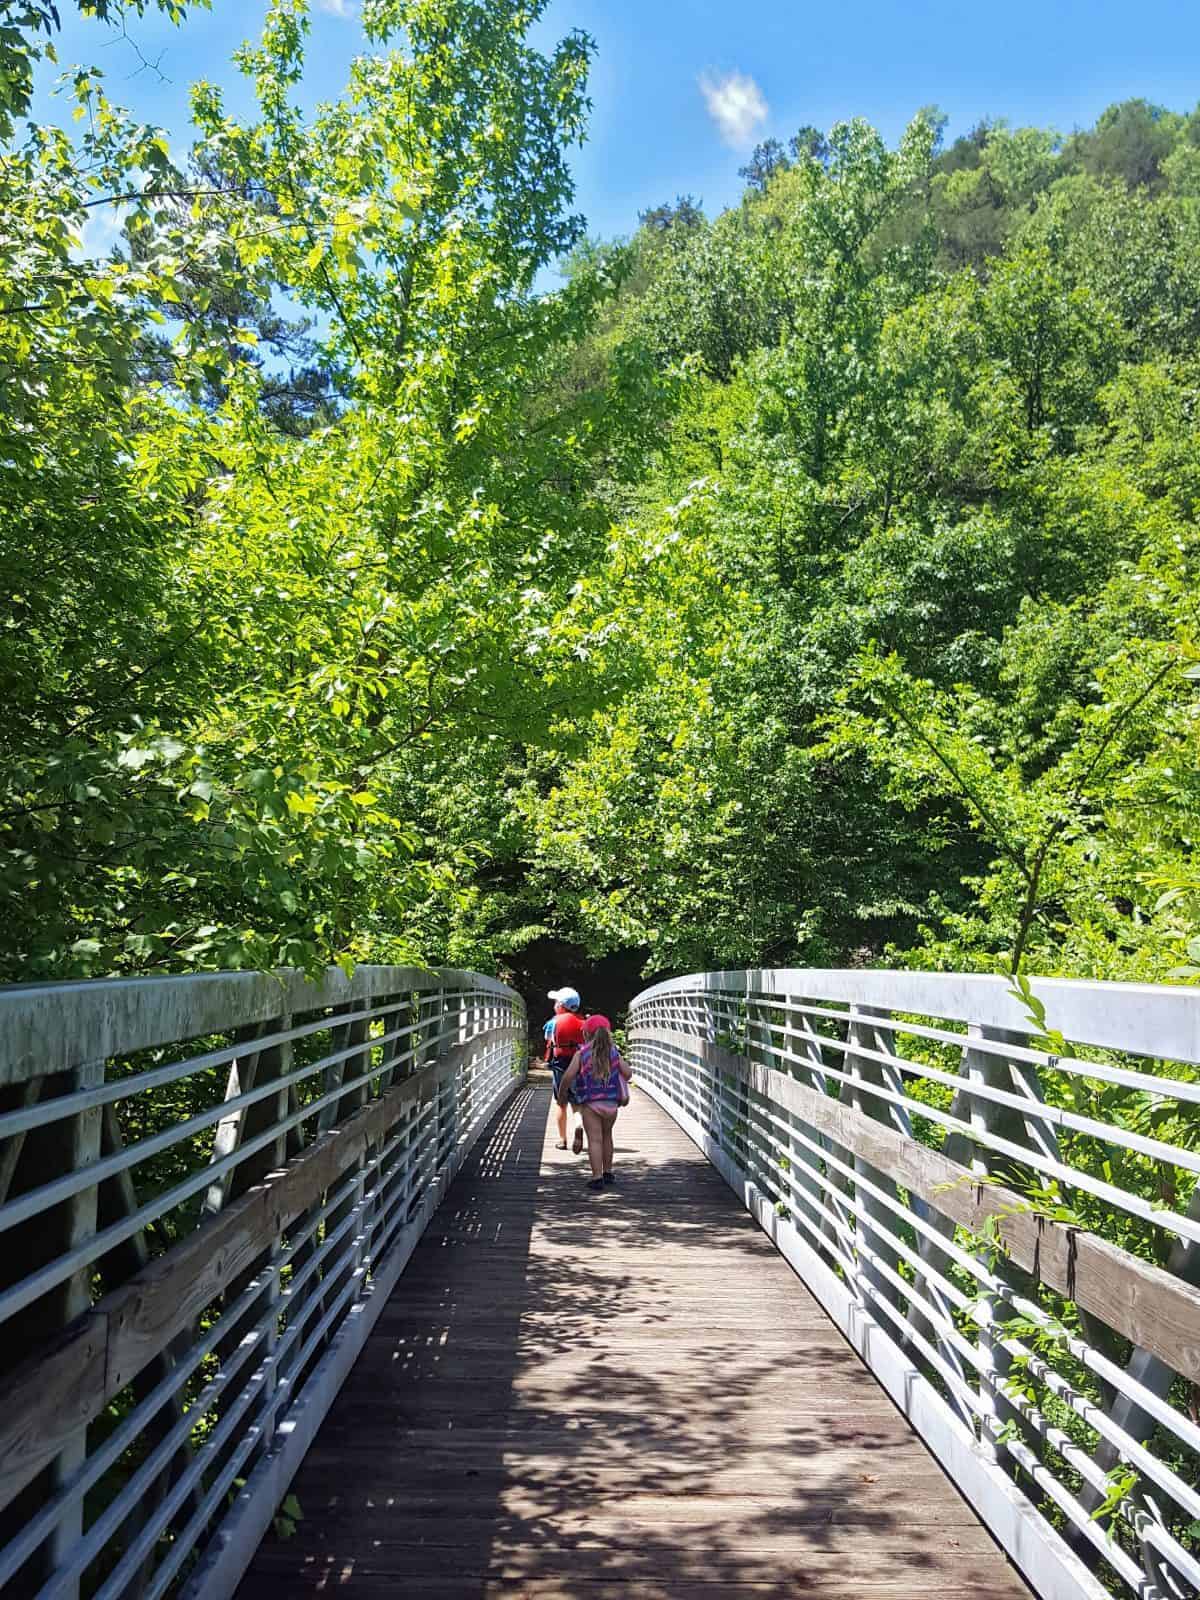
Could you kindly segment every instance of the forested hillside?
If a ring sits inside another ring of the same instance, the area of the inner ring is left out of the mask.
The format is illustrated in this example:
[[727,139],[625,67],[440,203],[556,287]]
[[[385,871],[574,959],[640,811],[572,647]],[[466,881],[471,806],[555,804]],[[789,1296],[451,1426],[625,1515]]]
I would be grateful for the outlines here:
[[[1130,100],[1070,135],[986,122],[951,142],[934,112],[918,114],[895,150],[859,120],[757,149],[740,205],[712,218],[687,195],[644,215],[630,240],[594,240],[574,212],[568,149],[586,135],[589,39],[573,34],[549,57],[528,43],[541,0],[367,0],[362,17],[371,44],[340,101],[302,116],[304,6],[276,0],[261,42],[238,57],[259,111],[239,122],[212,84],[193,90],[199,140],[190,152],[113,106],[97,73],[74,74],[61,129],[27,123],[31,73],[55,35],[47,0],[27,0],[0,39],[0,475],[0,977],[401,959],[514,970],[546,939],[631,958],[648,970],[881,962],[1119,977],[1186,974],[1200,917],[1197,564],[1200,556],[1200,117]],[[101,213],[121,223],[119,242],[101,259],[87,249],[87,223]]]

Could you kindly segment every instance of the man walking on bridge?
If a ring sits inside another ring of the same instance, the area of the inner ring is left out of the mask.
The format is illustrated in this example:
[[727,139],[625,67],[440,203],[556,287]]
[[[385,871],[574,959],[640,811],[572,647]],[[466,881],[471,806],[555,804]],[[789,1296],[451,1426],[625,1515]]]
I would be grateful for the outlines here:
[[[547,1059],[552,1073],[559,1138],[558,1148],[565,1150],[567,1146],[567,1129],[568,1113],[566,1105],[558,1103],[558,1094],[563,1074],[583,1042],[584,1036],[580,1017],[581,1001],[579,993],[574,988],[564,987],[549,992],[547,997],[555,1002],[555,1017],[546,1025]],[[576,1155],[582,1152],[584,1135],[581,1119],[577,1124],[574,1136],[573,1149]]]

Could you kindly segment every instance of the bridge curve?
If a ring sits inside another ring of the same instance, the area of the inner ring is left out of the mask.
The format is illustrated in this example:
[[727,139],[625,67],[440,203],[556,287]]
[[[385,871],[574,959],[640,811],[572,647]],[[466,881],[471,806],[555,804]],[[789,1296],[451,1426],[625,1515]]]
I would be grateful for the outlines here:
[[1200,992],[1184,988],[876,972],[776,971],[690,975],[645,991],[630,1008],[628,1039],[638,1090],[620,1125],[617,1190],[588,1196],[576,1160],[546,1148],[547,1085],[527,1080],[525,1008],[512,989],[474,973],[365,967],[312,980],[291,972],[0,988],[0,1593],[69,1599],[208,1600],[329,1588],[447,1593],[784,1593],[1019,1596],[1025,1579],[1045,1600],[1184,1600],[1200,1591]]

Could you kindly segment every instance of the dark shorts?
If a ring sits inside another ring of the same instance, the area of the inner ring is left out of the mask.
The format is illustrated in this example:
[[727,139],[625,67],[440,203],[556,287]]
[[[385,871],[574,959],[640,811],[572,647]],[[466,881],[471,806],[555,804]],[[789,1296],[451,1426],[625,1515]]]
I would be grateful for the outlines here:
[[[570,1063],[569,1059],[559,1063],[551,1062],[551,1069],[553,1085],[553,1092],[557,1100],[560,1089],[562,1079]],[[573,1101],[573,1094],[568,1098]]]

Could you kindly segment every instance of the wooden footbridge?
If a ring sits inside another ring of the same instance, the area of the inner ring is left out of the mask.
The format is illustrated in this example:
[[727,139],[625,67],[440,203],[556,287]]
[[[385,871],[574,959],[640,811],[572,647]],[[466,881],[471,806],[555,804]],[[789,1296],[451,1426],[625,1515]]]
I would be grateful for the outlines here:
[[552,1147],[548,1082],[527,1068],[524,1008],[512,990],[476,974],[362,967],[351,977],[221,975],[0,989],[0,1359],[0,1594],[73,1597],[389,1595],[941,1597],[1178,1600],[1200,1593],[1200,1137],[1200,994],[1181,988],[1034,981],[1033,1007],[997,979],[921,974],[793,971],[695,975],[645,991],[628,1016],[636,1100],[618,1123],[617,1184],[592,1196],[577,1159]]

